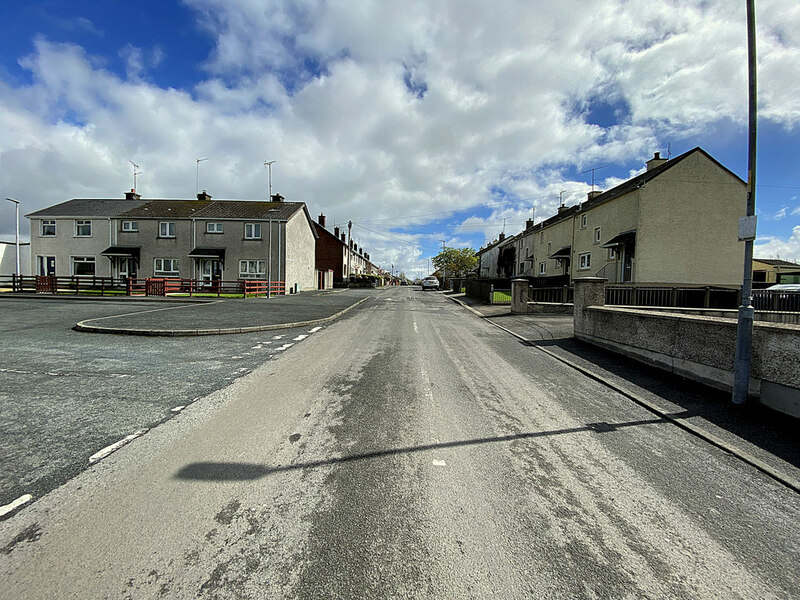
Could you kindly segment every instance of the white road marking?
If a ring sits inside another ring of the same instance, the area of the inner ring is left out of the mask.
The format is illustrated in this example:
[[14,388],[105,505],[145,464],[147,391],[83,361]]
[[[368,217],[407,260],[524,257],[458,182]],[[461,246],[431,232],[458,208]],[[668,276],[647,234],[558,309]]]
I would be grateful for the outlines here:
[[185,405],[181,405],[171,409],[171,412],[176,413],[182,411],[185,407]]
[[25,494],[12,502],[1,507],[0,508],[0,517],[1,517],[15,510],[19,507],[29,502],[34,498],[29,494]]
[[141,429],[132,434],[129,435],[115,443],[101,450],[89,457],[90,464],[94,463],[104,458],[148,431],[147,429]]
[[277,336],[273,336],[273,339],[279,340],[286,336],[284,335],[275,335]]
[[432,462],[433,466],[442,467],[446,466],[446,462],[443,460],[433,460]]
[[413,328],[415,333],[418,333],[418,327],[416,321],[414,321],[413,324]]
[[261,345],[257,345],[252,347],[251,348],[251,349],[258,350],[262,349],[262,347]]
[[309,333],[314,333],[322,329],[322,327],[318,326],[316,327],[315,327],[310,330],[309,329]]
[[307,334],[301,334],[296,337],[292,339],[295,341],[301,341],[310,336],[306,335]]
[[238,356],[238,355],[236,356],[232,356],[231,359],[241,359],[245,358],[242,356]]
[[284,345],[275,349],[277,351],[281,351],[285,350],[294,345],[293,343],[285,343]]

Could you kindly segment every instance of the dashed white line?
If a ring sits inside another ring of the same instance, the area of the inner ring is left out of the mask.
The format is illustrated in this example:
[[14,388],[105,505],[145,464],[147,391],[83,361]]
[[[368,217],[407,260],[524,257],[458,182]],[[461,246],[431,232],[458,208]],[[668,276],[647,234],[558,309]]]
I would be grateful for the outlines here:
[[274,351],[281,351],[285,350],[294,345],[293,343],[286,343],[282,346],[274,349],[276,350]]
[[0,517],[1,517],[15,510],[19,507],[29,502],[34,498],[29,494],[25,494],[12,502],[1,507],[0,508]]
[[180,412],[181,411],[185,408],[185,405],[179,405],[181,406],[177,406],[171,409],[171,412],[176,413]]
[[306,335],[307,334],[301,334],[296,337],[292,339],[295,341],[301,341],[310,336]]
[[258,350],[262,349],[262,347],[261,345],[257,345],[250,348],[254,350]]
[[233,356],[230,358],[236,360],[238,359],[242,359],[245,357],[241,356],[237,355],[238,356]]
[[309,329],[309,333],[314,333],[322,329],[322,327],[318,326],[316,327],[315,327],[310,330]]
[[147,429],[142,429],[132,434],[129,435],[115,443],[97,452],[89,457],[89,463],[92,464],[106,457],[117,450],[148,431]]
[[443,460],[433,460],[432,462],[433,466],[442,467],[446,466],[446,462]]
[[275,335],[277,336],[273,336],[273,339],[279,340],[286,336],[284,335]]
[[416,321],[414,321],[413,324],[413,328],[415,333],[418,333],[418,327]]

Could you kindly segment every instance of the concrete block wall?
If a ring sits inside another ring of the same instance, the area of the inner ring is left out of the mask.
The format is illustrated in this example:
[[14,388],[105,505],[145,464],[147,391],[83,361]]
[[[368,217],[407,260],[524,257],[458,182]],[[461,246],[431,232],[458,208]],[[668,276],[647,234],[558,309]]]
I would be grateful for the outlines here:
[[[574,330],[576,338],[723,390],[730,390],[732,386],[737,324],[736,319],[682,314],[637,308],[608,307],[604,305],[605,280],[597,278],[575,279]],[[759,322],[754,323],[750,390],[764,405],[800,418],[800,325]]]

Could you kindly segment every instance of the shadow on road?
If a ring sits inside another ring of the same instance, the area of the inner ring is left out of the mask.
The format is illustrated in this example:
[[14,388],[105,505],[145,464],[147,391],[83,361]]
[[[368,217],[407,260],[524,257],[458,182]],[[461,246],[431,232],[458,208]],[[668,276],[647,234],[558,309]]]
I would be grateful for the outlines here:
[[[513,442],[513,441],[584,432],[609,433],[622,428],[663,423],[669,422],[667,418],[654,418],[650,419],[616,423],[598,422],[579,427],[539,432],[529,432],[509,435],[397,448],[356,454],[340,457],[282,465],[270,466],[251,463],[211,462],[200,462],[187,465],[176,473],[175,478],[184,480],[213,481],[252,480],[277,473],[315,468],[398,455],[416,453],[442,449],[464,447],[495,443]],[[669,415],[672,419],[685,418],[690,415],[682,412]]]

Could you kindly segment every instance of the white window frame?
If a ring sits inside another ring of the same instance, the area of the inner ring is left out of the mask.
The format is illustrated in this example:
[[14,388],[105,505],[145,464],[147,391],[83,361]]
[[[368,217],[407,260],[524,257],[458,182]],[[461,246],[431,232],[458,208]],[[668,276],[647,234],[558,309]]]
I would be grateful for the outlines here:
[[138,221],[125,220],[121,222],[121,232],[138,232]]
[[[262,239],[261,232],[261,223],[244,223],[244,239],[249,240],[258,240]],[[257,235],[255,234],[257,229]]]
[[159,238],[176,238],[175,231],[176,229],[175,222],[165,221],[159,221]]
[[[80,220],[76,219],[75,224],[74,237],[92,237],[92,220]],[[81,227],[88,227],[88,233],[79,233]]]
[[588,221],[588,216],[587,214],[583,214],[581,218],[581,229],[585,229],[587,227]]
[[540,262],[539,265],[539,275],[546,275],[546,262]]
[[[40,224],[39,237],[55,237],[57,229],[56,228],[56,220],[41,220]],[[48,233],[45,231],[45,227],[52,227],[52,233]]]
[[[96,275],[96,270],[97,262],[95,256],[85,255],[78,256],[70,256],[70,274],[76,276],[92,276]],[[76,271],[75,266],[77,264],[90,264],[94,265],[93,273],[89,274],[83,274],[79,275]]]
[[[179,277],[180,273],[179,269],[180,265],[179,259],[175,258],[166,258],[160,257],[158,258],[154,258],[153,269],[154,277]],[[169,269],[165,268],[169,265]]]
[[266,279],[266,260],[250,259],[243,259],[239,261],[239,275],[240,279]]
[[608,260],[611,261],[615,261],[617,257],[617,254],[616,247],[609,247],[608,250]]
[[206,234],[222,234],[224,231],[224,227],[222,222],[206,222]]
[[548,242],[547,245],[547,252],[548,258],[552,251],[552,242]]
[[589,270],[591,267],[591,252],[587,252],[579,254],[579,270]]
[[594,242],[595,244],[599,244],[601,240],[601,227],[595,227],[594,230]]
[[544,232],[541,232],[540,235],[539,242],[541,245],[544,241]]

